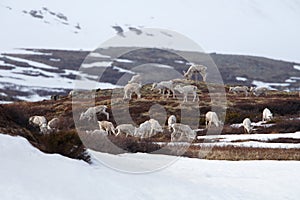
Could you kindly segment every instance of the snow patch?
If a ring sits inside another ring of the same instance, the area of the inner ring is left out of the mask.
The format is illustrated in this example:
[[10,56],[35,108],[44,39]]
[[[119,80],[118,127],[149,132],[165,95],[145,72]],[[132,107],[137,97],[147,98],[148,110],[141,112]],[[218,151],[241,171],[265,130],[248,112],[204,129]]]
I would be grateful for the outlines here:
[[50,66],[45,64],[29,60],[15,57],[9,56],[5,56],[9,59],[17,62],[23,62],[35,67],[45,69],[59,69],[56,67]]
[[239,81],[247,81],[249,79],[242,77],[236,77],[236,80]]
[[114,61],[125,63],[133,63],[133,61],[132,60],[124,59],[114,59]]
[[62,60],[58,58],[59,59],[54,58],[50,58],[49,60],[55,62],[60,62]]
[[109,61],[100,61],[102,62],[87,63],[82,64],[81,67],[85,68],[100,67],[111,67],[111,66],[113,62]]
[[92,57],[105,58],[112,58],[110,56],[101,54],[96,52],[92,52],[88,55]]
[[273,139],[283,138],[287,138],[300,139],[300,132],[295,132],[297,133],[289,133],[265,134],[252,134],[234,135],[213,135],[199,136],[196,138],[201,139],[218,139],[223,142],[231,142],[239,140],[254,140],[267,141]]
[[156,64],[152,66],[154,67],[163,68],[170,69],[174,69],[174,67],[167,65],[160,64]]
[[46,99],[50,99],[50,96],[41,96],[37,94],[32,94],[34,95],[24,96],[16,96],[16,98],[18,98],[20,100],[34,102],[40,101]]
[[296,65],[294,65],[294,69],[299,70],[300,70],[300,66]]
[[176,60],[173,62],[180,64],[184,64],[186,62],[181,60],[180,60]]
[[113,66],[113,69],[115,69],[122,73],[137,74],[135,72],[128,70],[115,66]]
[[11,101],[6,101],[0,100],[0,104],[6,104],[15,103]]
[[297,80],[290,78],[291,79],[286,79],[285,82],[288,83],[296,83],[297,81]]
[[[53,72],[49,72],[42,69],[31,68],[15,67],[14,69],[8,70],[0,69],[0,75],[1,73],[0,82],[0,87],[5,88],[6,84],[13,85],[19,85],[23,87],[41,87],[45,89],[47,88],[51,88],[74,89],[74,83],[81,83],[76,87],[80,87],[77,89],[92,89],[103,88],[107,89],[116,87],[116,85],[111,84],[107,83],[97,82],[97,77],[92,75],[85,74],[81,74],[75,70],[65,70],[65,74],[60,74]],[[62,77],[62,75],[70,75],[72,74],[81,77],[81,80],[76,80],[66,77]],[[94,78],[96,80],[90,80]]]
[[33,55],[37,55],[52,56],[52,53],[46,53],[40,52],[37,50],[24,49],[16,48],[12,48],[14,49],[9,49],[6,51],[5,52],[5,53],[14,54],[22,54]]
[[299,149],[300,148],[300,144],[281,143],[272,143],[260,142],[252,141],[249,141],[245,142],[224,142],[206,143],[195,143],[192,145],[203,147],[214,147],[216,146],[221,147],[232,146],[237,147],[256,148],[275,148],[286,149],[295,148]]
[[[2,60],[0,60],[0,64],[1,66],[10,67],[15,67],[15,65],[10,64],[6,63]],[[0,56],[0,58],[1,58],[1,57]]]
[[269,83],[261,81],[254,80],[255,81],[251,81],[253,82],[251,83],[257,87],[266,87],[270,89],[277,90],[271,87],[273,86],[286,87],[290,86],[290,84],[288,83]]
[[0,95],[3,96],[7,96],[7,94],[2,92],[0,92]]
[[[265,124],[264,122],[260,121],[258,122],[251,122],[251,125],[254,127],[263,127],[267,128],[272,126],[276,124]],[[237,124],[231,124],[230,126],[233,128],[239,128],[243,126],[243,124],[241,123]]]
[[290,79],[296,80],[300,80],[300,77],[290,77]]

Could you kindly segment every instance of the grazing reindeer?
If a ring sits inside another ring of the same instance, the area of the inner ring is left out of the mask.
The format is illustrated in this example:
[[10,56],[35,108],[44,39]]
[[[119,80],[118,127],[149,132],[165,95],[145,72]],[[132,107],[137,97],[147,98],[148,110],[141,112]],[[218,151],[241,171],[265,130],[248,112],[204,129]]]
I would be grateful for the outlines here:
[[162,81],[158,83],[153,83],[152,86],[151,91],[152,89],[152,91],[156,89],[160,91],[158,92],[163,95],[164,98],[164,96],[165,91],[167,91],[168,92],[167,97],[168,98],[170,94],[170,90],[173,94],[173,98],[175,98],[175,94],[173,82],[172,80],[168,81]]
[[205,116],[205,122],[206,128],[210,128],[212,124],[212,123],[217,127],[221,126],[222,124],[222,123],[219,119],[216,113],[211,111],[208,111]]
[[132,94],[135,93],[137,94],[137,98],[141,98],[141,95],[140,90],[142,86],[141,84],[135,83],[128,83],[128,84],[124,86],[124,95],[123,99],[126,100],[124,99],[129,99],[129,101],[132,97]]
[[202,77],[204,82],[206,82],[207,71],[207,67],[202,65],[194,65],[190,66],[187,72],[183,71],[184,73],[184,77],[188,79],[189,81],[194,73],[196,76],[196,82],[198,78],[197,76],[198,72]]
[[271,121],[273,119],[273,115],[271,111],[267,108],[266,107],[263,111],[262,117],[262,121],[265,122]]
[[197,101],[198,103],[199,99],[199,98],[197,94],[197,87],[193,85],[191,85],[183,86],[183,87],[179,85],[176,85],[174,89],[178,91],[179,92],[184,95],[183,102],[187,102],[188,96],[189,93],[193,93],[194,99],[193,97],[193,102]]
[[245,118],[243,121],[243,123],[242,123],[244,128],[244,132],[249,134],[253,131],[253,127],[251,125],[251,120],[249,118]]

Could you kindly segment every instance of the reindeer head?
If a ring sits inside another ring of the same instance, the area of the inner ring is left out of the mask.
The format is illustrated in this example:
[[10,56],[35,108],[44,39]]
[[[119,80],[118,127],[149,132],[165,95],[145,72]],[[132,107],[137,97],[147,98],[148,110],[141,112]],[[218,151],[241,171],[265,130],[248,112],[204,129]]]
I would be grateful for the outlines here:
[[151,91],[154,91],[152,90],[156,89],[157,83],[155,81],[152,85]]

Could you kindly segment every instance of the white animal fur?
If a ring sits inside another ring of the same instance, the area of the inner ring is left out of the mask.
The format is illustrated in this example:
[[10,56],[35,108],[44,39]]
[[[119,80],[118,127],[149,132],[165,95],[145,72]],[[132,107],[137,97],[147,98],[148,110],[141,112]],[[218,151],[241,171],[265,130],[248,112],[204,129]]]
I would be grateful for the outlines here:
[[151,119],[146,121],[141,124],[140,125],[138,129],[136,129],[136,131],[135,135],[137,135],[141,137],[142,138],[147,138],[151,137],[160,132],[163,132],[163,130],[161,126],[158,121],[154,119]]
[[[206,82],[207,71],[207,67],[202,65],[193,65],[191,66],[190,66],[187,72],[183,71],[184,73],[184,77],[188,79],[189,81],[194,73],[195,75],[196,73],[196,77],[198,73],[202,76],[204,82]],[[196,78],[197,80],[197,77]]]
[[267,108],[266,107],[263,111],[262,116],[262,121],[264,122],[272,120],[273,116],[272,112]]
[[59,122],[60,120],[58,118],[54,118],[49,121],[47,126],[48,130],[58,130]]
[[174,141],[182,141],[189,140],[187,141],[194,140],[196,136],[196,132],[190,128],[190,126],[179,123],[175,123],[171,125],[173,132],[171,134],[171,140]]
[[170,132],[172,128],[171,125],[175,123],[176,123],[177,120],[175,115],[171,115],[168,119],[168,128]]
[[129,84],[134,83],[136,83],[141,84],[142,78],[140,74],[135,74],[137,75],[132,76],[130,80],[128,82]]
[[117,136],[121,133],[125,133],[127,138],[128,135],[135,136],[137,130],[135,129],[138,129],[131,124],[121,124],[119,125],[114,129],[118,132],[116,132],[116,136]]
[[40,128],[40,132],[43,134],[47,134],[48,132],[47,125],[47,121],[45,117],[43,116],[31,116],[29,119],[29,124],[33,125],[34,126],[38,126]]
[[29,123],[32,125],[37,126],[41,127],[39,126],[46,125],[47,127],[47,121],[45,117],[43,116],[31,116],[29,119]]
[[250,133],[252,132],[251,120],[249,118],[245,118],[243,121],[244,132],[249,134]]
[[111,122],[107,121],[98,121],[98,123],[100,130],[103,130],[108,132],[109,133],[114,133],[112,134],[116,135],[115,129],[113,124]]
[[252,89],[252,93],[256,96],[259,96],[263,95],[267,96],[267,93],[269,89],[266,87],[257,87]]
[[170,90],[173,94],[173,98],[175,98],[175,94],[173,82],[172,80],[168,81],[162,81],[158,83],[153,83],[152,86],[151,90],[158,89],[160,94],[162,94],[164,96],[165,91],[169,92],[167,94],[167,98],[168,98],[170,94]]
[[229,88],[229,92],[233,92],[234,94],[241,93],[245,93],[245,96],[248,96],[248,92],[249,88],[246,86],[234,86],[236,87],[231,87]]
[[217,127],[219,127],[222,123],[218,118],[217,114],[215,112],[209,111],[208,111],[205,116],[205,120],[206,128],[210,128],[212,124],[212,123]]
[[141,95],[140,90],[142,86],[140,85],[142,84],[134,83],[128,83],[128,84],[124,86],[124,95],[123,99],[130,99],[132,98],[132,94],[135,93],[137,94],[137,98],[141,98]]
[[179,85],[176,85],[174,89],[178,91],[179,92],[184,95],[183,102],[187,102],[188,97],[187,99],[189,93],[192,93],[194,98],[193,97],[193,102],[196,101],[198,102],[199,100],[199,98],[197,94],[197,87],[192,85],[183,86],[183,87]]
[[91,120],[96,120],[94,119],[98,117],[96,115],[101,113],[105,115],[106,115],[107,121],[109,118],[109,113],[106,111],[107,107],[106,105],[99,105],[97,106],[88,108],[85,112],[81,113],[79,120],[83,120],[86,119],[90,121]]

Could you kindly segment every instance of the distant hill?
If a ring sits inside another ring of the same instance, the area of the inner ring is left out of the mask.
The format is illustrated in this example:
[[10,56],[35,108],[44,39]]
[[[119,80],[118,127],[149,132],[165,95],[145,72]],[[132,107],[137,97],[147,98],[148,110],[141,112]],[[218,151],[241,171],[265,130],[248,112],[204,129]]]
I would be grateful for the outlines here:
[[[208,55],[192,52],[172,51],[176,53],[171,53],[167,50],[155,49],[143,49],[132,51],[134,48],[114,47],[115,48],[99,49],[91,54],[87,51],[54,50],[48,49],[27,49],[21,53],[0,54],[0,100],[6,102],[22,100],[27,100],[31,101],[44,99],[56,94],[65,94],[74,88],[74,80],[78,74],[83,80],[97,82],[97,78],[95,74],[102,67],[104,73],[97,84],[98,88],[114,88],[115,84],[124,85],[126,82],[119,81],[122,76],[126,76],[129,78],[138,72],[134,67],[147,63],[154,63],[169,66],[181,73],[190,66],[190,61],[197,63],[202,57],[209,58],[215,63],[219,70],[225,84],[236,85],[258,86],[262,85],[270,87],[274,89],[293,91],[300,89],[300,64],[291,62],[270,59],[268,58],[239,55],[226,55],[214,53]],[[83,62],[89,66],[81,69],[81,74],[77,73],[79,68]],[[119,57],[113,58],[121,52],[130,52]],[[185,55],[191,59],[188,61],[178,55]],[[207,64],[207,60],[203,59],[199,64]],[[84,59],[89,55],[88,60]]]

